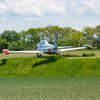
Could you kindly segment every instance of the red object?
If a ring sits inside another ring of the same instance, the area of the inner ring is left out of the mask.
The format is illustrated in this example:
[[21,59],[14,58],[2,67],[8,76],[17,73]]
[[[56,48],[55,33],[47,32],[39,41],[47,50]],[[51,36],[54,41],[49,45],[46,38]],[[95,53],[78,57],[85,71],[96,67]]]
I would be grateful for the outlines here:
[[7,55],[9,54],[9,51],[6,49],[4,49],[1,51]]
[[50,47],[48,50],[49,54],[50,52]]

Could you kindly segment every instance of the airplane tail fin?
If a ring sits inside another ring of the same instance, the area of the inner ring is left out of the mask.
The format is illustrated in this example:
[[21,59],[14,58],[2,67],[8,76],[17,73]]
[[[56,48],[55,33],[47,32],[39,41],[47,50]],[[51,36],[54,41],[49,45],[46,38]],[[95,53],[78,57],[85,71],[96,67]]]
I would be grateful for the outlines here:
[[55,42],[54,47],[58,49],[58,41],[57,43],[58,38],[58,34],[56,32],[55,37]]

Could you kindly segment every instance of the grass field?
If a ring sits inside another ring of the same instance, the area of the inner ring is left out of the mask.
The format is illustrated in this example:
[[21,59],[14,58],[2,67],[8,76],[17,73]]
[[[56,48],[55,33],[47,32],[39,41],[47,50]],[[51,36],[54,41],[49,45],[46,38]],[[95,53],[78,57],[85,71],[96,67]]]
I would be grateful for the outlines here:
[[[4,59],[4,58],[0,60],[0,77],[91,77],[100,76],[100,58],[96,56],[90,57],[88,57],[74,56],[79,54],[77,54],[78,50],[76,53],[74,51],[74,55],[73,56],[72,51],[70,56],[66,57],[66,54],[61,55],[49,56],[44,56],[40,58],[33,57],[28,54],[27,56],[24,54],[20,55],[10,54],[12,55],[5,55],[6,59]],[[86,54],[88,52],[86,51],[85,51]],[[82,52],[84,53],[84,51],[80,51]],[[21,56],[23,55],[23,57]],[[7,58],[8,57],[10,58]]]
[[69,77],[65,78],[0,78],[0,100],[100,100],[100,77],[80,77],[82,78],[76,77]]
[[[9,54],[9,55],[6,55],[2,53],[0,54],[0,60],[2,60],[2,59],[12,59],[12,58],[27,58],[27,57],[36,57],[36,54],[28,54],[28,53],[27,54],[23,54],[24,53],[16,54],[17,53]],[[100,51],[68,51],[68,52],[62,52],[61,55],[66,56],[66,55],[77,55],[77,56],[80,56],[81,58],[82,54],[86,53],[85,54],[90,54],[90,53],[93,53],[97,55],[95,57],[92,57],[92,58],[96,58],[97,57],[100,58]],[[53,56],[53,55],[43,54],[43,56]],[[76,58],[76,57],[68,57],[70,59]],[[77,57],[78,58],[78,57]],[[89,57],[88,58],[89,58]]]
[[41,58],[34,58],[32,57],[22,58],[6,59],[0,60],[0,77],[87,77],[100,76],[100,58],[80,58],[74,59],[62,58],[62,57],[58,55],[58,56],[45,57]]
[[[12,54],[8,55],[0,54],[0,100],[100,100],[100,51],[71,51],[69,52],[65,52],[60,55],[62,56],[52,56],[54,55],[49,56],[45,54],[42,58],[37,58],[33,57],[36,55],[32,54]],[[93,53],[97,56],[89,57],[81,57],[83,53],[88,54]]]

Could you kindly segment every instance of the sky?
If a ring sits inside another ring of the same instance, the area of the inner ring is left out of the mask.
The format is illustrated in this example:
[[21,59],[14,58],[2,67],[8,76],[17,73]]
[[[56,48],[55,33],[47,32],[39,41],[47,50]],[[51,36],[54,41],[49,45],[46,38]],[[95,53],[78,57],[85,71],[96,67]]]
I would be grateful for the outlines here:
[[41,28],[45,27],[49,25],[63,27],[68,27],[68,26],[77,30],[81,30],[85,27],[87,26],[91,27],[95,27],[98,25],[100,25],[100,0],[0,0],[0,33],[1,33],[5,30],[14,30],[18,32],[20,32],[23,30],[27,30],[31,28],[37,28],[41,27]]

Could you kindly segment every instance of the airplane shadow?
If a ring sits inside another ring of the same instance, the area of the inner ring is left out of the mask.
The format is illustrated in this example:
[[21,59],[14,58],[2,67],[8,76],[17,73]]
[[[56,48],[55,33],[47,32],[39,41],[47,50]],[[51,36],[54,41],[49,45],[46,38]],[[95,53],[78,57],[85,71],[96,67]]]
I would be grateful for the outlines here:
[[[43,58],[47,58],[47,59],[34,64],[32,67],[33,68],[43,64],[47,64],[52,62],[56,62],[58,58],[59,59],[61,57],[51,56],[49,57],[41,57]],[[39,59],[41,59],[40,57]]]
[[0,63],[0,66],[5,65],[7,61],[7,59],[2,59],[1,62],[3,63]]
[[[53,62],[55,62],[60,58],[62,57],[59,55],[57,56],[44,56],[40,58],[37,59],[45,58],[45,60],[38,62],[37,62],[31,67],[33,68],[43,64],[47,64]],[[8,59],[4,59],[0,60],[0,66],[1,66],[5,65]],[[17,59],[17,58],[16,57],[16,59]]]
[[82,57],[78,55],[73,55],[67,54],[66,55],[62,55],[62,57]]

